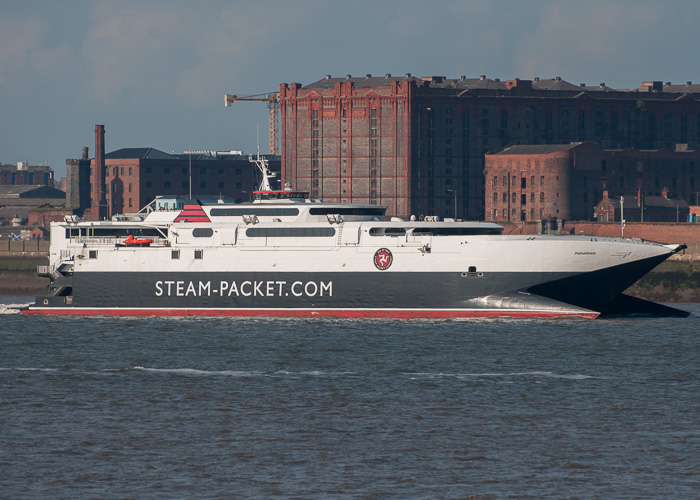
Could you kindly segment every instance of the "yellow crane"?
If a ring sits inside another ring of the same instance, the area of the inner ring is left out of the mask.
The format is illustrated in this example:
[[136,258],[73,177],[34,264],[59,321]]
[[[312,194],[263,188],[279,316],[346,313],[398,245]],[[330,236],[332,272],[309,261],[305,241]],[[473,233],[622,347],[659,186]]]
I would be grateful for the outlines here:
[[224,99],[225,103],[225,107],[231,107],[235,101],[258,101],[267,102],[267,106],[269,111],[269,146],[270,154],[278,155],[278,139],[279,135],[278,130],[279,98],[279,93],[275,92],[273,93],[259,94],[253,95],[241,96],[229,94],[225,94]]

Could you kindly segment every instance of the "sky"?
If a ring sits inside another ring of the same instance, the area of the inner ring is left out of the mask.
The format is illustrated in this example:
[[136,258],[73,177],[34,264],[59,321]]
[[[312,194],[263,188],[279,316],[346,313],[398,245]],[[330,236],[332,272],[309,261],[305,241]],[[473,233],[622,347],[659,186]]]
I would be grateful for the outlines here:
[[80,157],[83,145],[94,155],[94,124],[105,124],[107,152],[126,147],[153,147],[166,152],[190,150],[242,150],[246,153],[268,152],[268,112],[264,102],[239,102],[225,109],[223,94],[251,95],[278,91],[280,83],[311,84],[329,74],[335,77],[410,73],[414,76],[477,77],[481,75],[502,80],[559,77],[570,82],[633,89],[648,80],[700,83],[697,21],[700,17],[700,2],[693,0],[648,1],[644,0],[398,0],[297,0],[291,1],[251,0],[0,0],[0,163],[11,164],[26,160],[32,165],[51,165],[58,179],[65,175],[65,159]]

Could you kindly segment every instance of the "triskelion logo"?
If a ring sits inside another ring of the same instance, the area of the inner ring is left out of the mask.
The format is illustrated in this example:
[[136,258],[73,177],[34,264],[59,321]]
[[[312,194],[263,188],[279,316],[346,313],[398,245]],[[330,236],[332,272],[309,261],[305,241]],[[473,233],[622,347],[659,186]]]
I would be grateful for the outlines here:
[[391,251],[385,248],[380,248],[382,249],[377,250],[374,256],[374,263],[377,268],[382,271],[388,269],[391,265],[393,261],[393,257]]

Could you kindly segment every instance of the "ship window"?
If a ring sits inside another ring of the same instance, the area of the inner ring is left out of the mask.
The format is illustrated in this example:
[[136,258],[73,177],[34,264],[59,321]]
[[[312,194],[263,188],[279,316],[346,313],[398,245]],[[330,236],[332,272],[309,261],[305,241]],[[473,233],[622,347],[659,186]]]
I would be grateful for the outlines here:
[[173,249],[171,252],[171,259],[179,259],[180,257],[180,250],[178,249]]
[[136,237],[157,237],[162,236],[161,232],[155,228],[122,227],[95,227],[93,230],[93,236],[98,237],[125,237],[133,234]]
[[96,250],[90,250],[89,253],[89,259],[97,259],[98,253]]
[[192,232],[193,237],[209,237],[213,236],[213,229],[211,228],[194,228]]
[[281,227],[277,228],[248,228],[246,231],[246,237],[333,237],[336,233],[335,228],[325,227]]
[[284,216],[295,216],[299,215],[299,210],[296,208],[270,208],[249,207],[245,208],[211,208],[210,215],[214,217],[221,216],[236,216],[251,215],[277,217]]
[[386,209],[382,207],[380,208],[365,208],[343,207],[339,207],[312,208],[309,211],[310,215],[325,215],[334,214],[356,216],[384,216]]
[[446,226],[444,227],[428,227],[414,228],[412,234],[415,236],[425,235],[442,236],[467,235],[496,235],[501,234],[502,229],[498,227],[452,227]]
[[385,227],[387,228],[380,227],[376,227],[369,230],[369,234],[372,236],[402,236],[406,234],[406,228],[400,227]]
[[194,258],[197,259],[203,259],[203,250],[200,249],[196,249],[194,252]]

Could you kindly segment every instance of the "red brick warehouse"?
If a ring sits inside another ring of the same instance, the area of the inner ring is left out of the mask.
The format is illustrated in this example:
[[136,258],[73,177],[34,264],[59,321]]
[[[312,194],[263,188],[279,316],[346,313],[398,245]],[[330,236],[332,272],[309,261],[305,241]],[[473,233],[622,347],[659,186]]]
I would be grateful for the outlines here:
[[485,219],[485,154],[512,144],[568,144],[573,141],[586,141],[605,149],[674,149],[677,143],[695,144],[700,140],[700,85],[674,85],[647,81],[635,90],[616,90],[601,84],[593,86],[571,84],[559,78],[502,81],[485,77],[448,79],[441,76],[417,77],[403,76],[326,78],[305,86],[296,83],[280,85],[282,171],[284,178],[297,182],[297,187],[328,201],[351,201],[388,205],[390,215],[430,214],[473,219]]
[[[700,150],[677,149],[639,150],[631,148],[618,150],[603,150],[589,143],[573,143],[565,145],[514,145],[486,155],[486,219],[494,221],[533,221],[545,219],[596,220],[594,207],[600,203],[605,191],[618,200],[621,195],[629,201],[635,199],[638,206],[657,198],[683,199],[688,204],[697,202],[700,192]],[[667,220],[653,217],[653,210],[648,210],[645,221]]]

